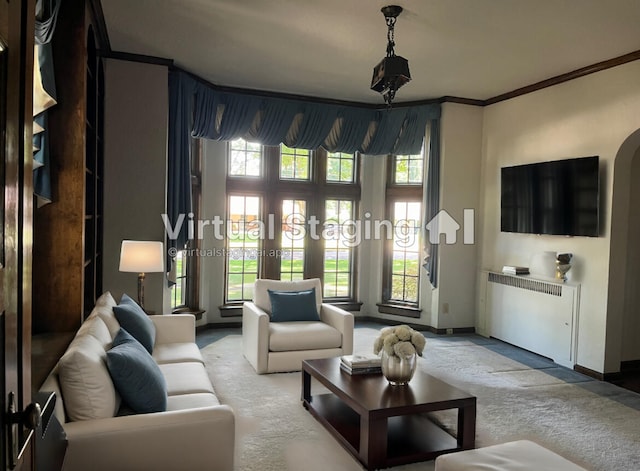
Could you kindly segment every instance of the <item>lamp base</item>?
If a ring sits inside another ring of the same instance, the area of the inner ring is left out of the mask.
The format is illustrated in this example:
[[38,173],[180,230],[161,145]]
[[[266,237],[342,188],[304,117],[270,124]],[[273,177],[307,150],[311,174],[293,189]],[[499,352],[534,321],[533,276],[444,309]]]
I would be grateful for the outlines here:
[[138,303],[143,310],[144,310],[144,285],[145,273],[139,273],[138,278],[138,282],[137,286],[138,290]]

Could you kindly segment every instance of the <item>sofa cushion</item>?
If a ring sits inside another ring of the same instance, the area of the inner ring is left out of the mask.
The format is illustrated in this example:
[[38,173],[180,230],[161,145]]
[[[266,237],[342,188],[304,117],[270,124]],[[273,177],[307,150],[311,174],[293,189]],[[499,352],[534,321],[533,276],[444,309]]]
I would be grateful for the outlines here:
[[192,394],[173,395],[168,397],[167,411],[191,409],[220,405],[219,401],[215,395],[211,393],[196,393]]
[[158,366],[144,347],[122,327],[114,340],[114,346],[106,352],[108,368],[116,388],[128,406],[138,413],[148,413],[165,411],[167,407],[167,386],[164,378]]
[[157,364],[163,364],[172,363],[193,362],[197,362],[204,363],[204,360],[197,345],[198,344],[187,342],[177,342],[162,344],[156,343],[152,355]]
[[299,291],[284,291],[268,290],[272,310],[271,315],[271,322],[313,321],[320,321],[315,302],[316,298],[316,292],[315,287],[311,289]]
[[203,364],[198,362],[186,362],[184,363],[171,363],[158,365],[167,383],[167,392],[169,396],[198,393],[208,393],[215,394],[206,370]]
[[342,343],[342,334],[336,329],[329,325],[322,322],[304,321],[300,322],[281,322],[269,324],[269,351],[284,351],[307,350],[337,348],[341,347]]
[[123,328],[144,346],[148,353],[152,354],[155,341],[155,326],[141,307],[132,299],[128,295],[123,294],[120,304],[112,308],[116,318],[121,327]]
[[100,341],[92,335],[80,335],[75,338],[59,361],[58,366],[59,381],[66,412],[70,420],[75,421],[113,417],[120,406],[120,398],[113,384],[106,365],[106,352]]

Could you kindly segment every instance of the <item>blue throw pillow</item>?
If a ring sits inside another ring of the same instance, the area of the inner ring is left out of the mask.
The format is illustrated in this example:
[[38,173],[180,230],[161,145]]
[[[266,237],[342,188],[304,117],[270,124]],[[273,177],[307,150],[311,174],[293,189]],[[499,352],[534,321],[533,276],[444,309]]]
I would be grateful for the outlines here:
[[[115,338],[113,347],[107,351],[107,366],[115,387],[126,404],[137,413],[144,413],[161,412],[167,410],[167,387],[165,379],[156,363],[143,346],[123,329],[121,328]],[[116,341],[121,343],[116,345]]]
[[284,291],[268,290],[272,309],[271,316],[271,322],[308,321],[319,321],[320,319],[317,309],[316,302],[316,294],[315,287],[309,290],[297,291]]
[[127,295],[123,294],[119,306],[114,306],[113,310],[117,320],[122,327],[144,346],[148,353],[152,353],[155,342],[155,334],[156,336],[155,326],[141,307]]

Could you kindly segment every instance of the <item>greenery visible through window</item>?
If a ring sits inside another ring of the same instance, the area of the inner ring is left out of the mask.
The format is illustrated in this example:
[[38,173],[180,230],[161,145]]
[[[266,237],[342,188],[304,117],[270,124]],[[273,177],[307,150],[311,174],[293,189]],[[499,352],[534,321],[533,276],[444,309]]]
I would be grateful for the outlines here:
[[301,149],[297,149],[289,148],[283,144],[281,145],[280,160],[280,178],[288,180],[310,180],[310,171],[309,173],[311,154],[309,150]]
[[229,163],[229,169],[228,174],[232,176],[259,177],[262,173],[262,156],[261,145],[248,142],[242,139],[238,139],[230,142]]
[[[320,278],[324,285],[323,291],[325,299],[355,303],[356,289],[353,272],[356,266],[357,248],[347,246],[348,234],[341,234],[325,242],[322,232],[325,227],[322,223],[333,224],[344,232],[350,228],[343,223],[348,219],[356,219],[360,194],[357,160],[356,156],[336,153],[329,154],[323,149],[312,150],[296,149],[285,146],[260,146],[239,140],[229,144],[229,165],[226,183],[228,207],[245,208],[231,211],[228,217],[234,221],[242,217],[246,221],[258,214],[261,218],[264,239],[246,237],[249,227],[244,228],[244,235],[236,234],[227,237],[228,258],[224,301],[232,305],[252,298],[252,283],[257,277],[264,278],[290,280]],[[258,177],[239,174],[231,165],[234,159],[242,163],[242,158],[232,156],[239,149],[251,149],[261,156],[253,158],[261,163],[260,168],[278,171],[265,171]],[[258,258],[233,258],[234,249],[254,248]],[[259,203],[249,204],[251,198],[258,199]],[[318,222],[312,230],[313,219]],[[310,236],[313,229],[317,237]]]
[[306,209],[306,201],[302,200],[286,199],[282,201],[281,249],[281,256],[280,279],[290,281],[299,280],[304,279],[305,253],[305,231]]
[[403,155],[395,156],[394,161],[394,184],[421,184],[423,177],[423,157],[421,153],[417,155]]
[[324,241],[324,298],[345,298],[350,296],[352,280],[353,240],[349,240],[349,235],[354,236],[353,231],[348,233],[349,229],[345,226],[345,222],[354,220],[354,214],[355,206],[354,201],[346,200],[336,200],[332,199],[325,202],[325,213],[326,223],[332,224],[332,229]]
[[260,209],[261,203],[261,198],[257,196],[231,195],[228,199],[228,209],[227,220],[231,226],[228,230],[226,262],[227,271],[226,284],[227,301],[237,301],[251,299],[253,295],[253,285],[258,276],[259,270],[259,251],[261,247]]
[[327,160],[327,165],[326,180],[329,182],[353,183],[355,174],[354,168],[355,164],[355,158],[354,154],[336,153],[328,153]]
[[178,251],[176,255],[174,263],[176,264],[176,273],[175,284],[172,289],[172,298],[171,307],[174,308],[185,305],[186,303],[185,297],[186,293],[187,278],[187,274],[186,270],[187,266],[185,252],[183,251]]
[[[388,180],[386,197],[387,203],[387,219],[393,222],[392,243],[385,245],[383,283],[383,303],[417,309],[419,302],[420,269],[422,257],[421,229],[424,156],[423,152],[415,155],[390,156],[390,174]],[[394,313],[398,312],[384,311]]]
[[395,201],[393,205],[393,226],[394,230],[392,259],[391,288],[390,300],[411,303],[418,303],[419,271],[421,257],[420,236],[421,202]]

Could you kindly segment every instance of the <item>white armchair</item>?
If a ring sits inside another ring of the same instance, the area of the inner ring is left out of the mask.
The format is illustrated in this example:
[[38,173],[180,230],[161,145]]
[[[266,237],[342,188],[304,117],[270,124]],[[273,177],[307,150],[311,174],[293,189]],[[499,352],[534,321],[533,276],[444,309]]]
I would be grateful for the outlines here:
[[[243,309],[242,336],[244,355],[258,374],[301,370],[301,360],[334,357],[353,353],[353,338],[354,318],[352,314],[337,307],[322,302],[322,290],[320,280],[316,278],[292,282],[286,281],[260,279],[255,281],[253,302],[244,302]],[[270,322],[271,306],[268,290],[291,291],[307,290],[312,288],[316,289],[316,305],[321,321],[304,321]]]

